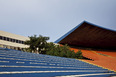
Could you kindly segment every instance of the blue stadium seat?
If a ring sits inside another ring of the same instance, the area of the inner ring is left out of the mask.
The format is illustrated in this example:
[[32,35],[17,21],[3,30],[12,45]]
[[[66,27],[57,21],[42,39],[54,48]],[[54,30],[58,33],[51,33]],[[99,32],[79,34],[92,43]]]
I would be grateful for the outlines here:
[[[0,49],[0,77],[26,77],[24,76],[33,77],[45,77],[58,76],[79,75],[77,76],[81,75],[83,77],[83,76],[90,77],[107,77],[116,75],[116,73],[107,69],[102,69],[104,68],[99,67],[83,62],[76,59],[67,58],[61,57],[52,56],[48,55],[38,54],[25,52],[14,50],[7,49],[1,48]],[[104,74],[101,74],[102,73]]]

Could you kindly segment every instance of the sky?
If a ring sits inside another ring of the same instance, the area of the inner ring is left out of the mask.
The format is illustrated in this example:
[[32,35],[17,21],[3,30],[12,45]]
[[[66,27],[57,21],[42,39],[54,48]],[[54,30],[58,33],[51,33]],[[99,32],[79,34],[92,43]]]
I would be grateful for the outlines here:
[[38,36],[41,35],[50,37],[50,42],[54,42],[55,41],[66,33],[72,29],[80,23],[84,21],[84,20],[97,25],[114,30],[116,31],[116,0],[0,0],[0,30],[16,34],[28,37],[29,36],[33,36],[34,34]]

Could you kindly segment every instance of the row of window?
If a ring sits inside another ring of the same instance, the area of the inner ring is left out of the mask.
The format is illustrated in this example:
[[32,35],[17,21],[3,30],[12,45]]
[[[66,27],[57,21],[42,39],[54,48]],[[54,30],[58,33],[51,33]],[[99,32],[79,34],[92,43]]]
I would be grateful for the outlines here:
[[0,36],[0,40],[3,40],[16,43],[24,44],[24,41],[19,40],[10,38],[8,37]]
[[11,46],[0,44],[0,47],[3,48],[13,49],[23,51],[25,50],[23,48]]

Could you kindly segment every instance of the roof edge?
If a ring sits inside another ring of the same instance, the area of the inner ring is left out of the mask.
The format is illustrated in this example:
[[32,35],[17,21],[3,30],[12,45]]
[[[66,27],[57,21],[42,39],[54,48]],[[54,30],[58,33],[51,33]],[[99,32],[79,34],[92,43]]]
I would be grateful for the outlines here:
[[84,23],[86,23],[100,28],[111,31],[116,32],[116,30],[114,30],[106,28],[103,27],[89,22],[84,20],[83,22],[82,22],[78,25],[66,33],[54,42],[55,43],[57,43],[64,39],[66,37],[75,30]]
[[87,21],[84,21],[82,22],[78,25],[69,31],[58,39],[53,43],[58,43],[59,42],[66,37],[75,30],[85,22]]
[[116,30],[111,29],[103,27],[99,25],[97,25],[87,21],[84,21],[84,22],[97,27],[107,30],[111,31],[116,32]]

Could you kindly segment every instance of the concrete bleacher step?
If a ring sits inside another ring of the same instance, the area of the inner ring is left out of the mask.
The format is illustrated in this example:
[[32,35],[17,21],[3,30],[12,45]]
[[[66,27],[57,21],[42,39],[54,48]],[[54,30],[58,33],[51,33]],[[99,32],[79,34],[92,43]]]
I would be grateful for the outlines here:
[[[107,76],[105,77],[112,75],[110,76],[114,76],[115,73],[112,71],[110,71],[106,69],[104,69],[100,67],[96,66],[80,61],[76,59],[73,59],[61,57],[51,56],[47,55],[37,54],[25,52],[13,50],[7,50],[1,49],[0,52],[0,77],[26,77],[24,76],[33,77],[44,77],[59,76],[76,75],[80,76],[79,75],[83,76],[86,75],[89,77],[94,76]],[[95,74],[97,75],[94,75]]]
[[73,75],[61,76],[54,76],[57,77],[116,77],[116,73],[95,73],[93,74],[85,74],[77,75]]
[[66,77],[64,76],[68,75],[68,77],[82,77],[80,76],[84,77],[83,76],[89,77],[93,76],[92,77],[98,76],[96,77],[103,76],[101,77],[105,76],[108,77],[106,76],[116,75],[115,73],[109,73],[101,72],[103,73],[94,71],[93,72],[91,71],[92,72],[84,71],[74,71],[76,70],[71,71],[67,71],[63,70],[64,71],[19,71],[5,72],[0,72],[0,77],[4,76],[6,76],[4,75],[13,77],[16,76],[18,73],[18,76],[23,77],[27,76],[32,77],[36,77],[36,75],[39,77],[45,77],[58,76],[62,76]]

